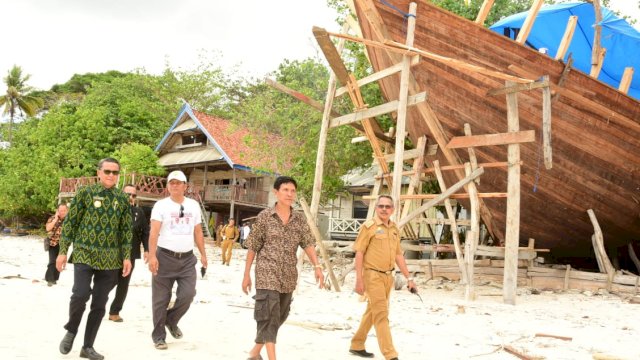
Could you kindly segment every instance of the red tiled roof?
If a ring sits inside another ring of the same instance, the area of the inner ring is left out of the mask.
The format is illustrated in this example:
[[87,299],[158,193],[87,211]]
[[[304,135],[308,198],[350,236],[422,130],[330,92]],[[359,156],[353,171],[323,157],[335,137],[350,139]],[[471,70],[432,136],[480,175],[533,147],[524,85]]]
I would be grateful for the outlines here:
[[[273,156],[265,156],[263,151],[261,151],[260,146],[251,146],[251,135],[257,135],[251,133],[249,129],[231,123],[230,121],[192,109],[193,113],[208,133],[215,141],[231,160],[236,165],[240,165],[258,170],[264,170],[278,173],[282,173],[291,166],[283,166],[278,164]],[[268,143],[277,146],[277,144],[283,141],[279,136],[268,134],[269,139]]]

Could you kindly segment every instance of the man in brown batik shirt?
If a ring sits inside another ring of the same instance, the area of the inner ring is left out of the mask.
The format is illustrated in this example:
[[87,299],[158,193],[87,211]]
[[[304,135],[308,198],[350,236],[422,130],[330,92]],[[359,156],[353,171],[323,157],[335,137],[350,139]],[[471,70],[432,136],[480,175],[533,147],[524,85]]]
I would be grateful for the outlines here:
[[254,317],[257,323],[257,333],[254,346],[250,352],[249,360],[261,360],[260,352],[266,344],[268,360],[276,360],[275,346],[278,329],[285,321],[289,313],[292,295],[297,283],[296,254],[298,246],[303,249],[314,266],[316,281],[323,287],[324,279],[322,268],[318,263],[315,250],[315,241],[303,214],[294,212],[292,206],[296,195],[297,183],[292,177],[282,176],[276,179],[273,190],[277,200],[275,206],[264,210],[258,215],[246,243],[248,249],[242,288],[246,295],[251,289],[250,270],[255,257],[256,259],[255,275],[256,287]]

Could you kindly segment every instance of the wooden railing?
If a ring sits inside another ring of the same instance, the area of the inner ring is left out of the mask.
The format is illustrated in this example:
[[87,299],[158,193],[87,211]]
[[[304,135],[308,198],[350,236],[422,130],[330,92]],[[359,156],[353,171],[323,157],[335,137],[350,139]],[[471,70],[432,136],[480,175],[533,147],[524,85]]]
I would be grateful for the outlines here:
[[268,197],[269,193],[268,191],[253,189],[245,189],[244,187],[236,185],[210,185],[205,188],[204,197],[204,201],[230,201],[233,199],[238,202],[263,206],[268,206]]
[[336,234],[352,237],[356,237],[362,225],[367,219],[358,219],[348,218],[344,219],[338,218],[329,218],[329,232],[332,234]]

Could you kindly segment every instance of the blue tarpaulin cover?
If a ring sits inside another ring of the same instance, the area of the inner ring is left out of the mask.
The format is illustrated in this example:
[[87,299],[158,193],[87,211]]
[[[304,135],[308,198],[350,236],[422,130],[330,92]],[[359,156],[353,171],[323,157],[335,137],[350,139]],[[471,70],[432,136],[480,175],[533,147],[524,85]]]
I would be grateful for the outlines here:
[[[569,17],[573,15],[577,16],[578,20],[574,34],[564,60],[571,54],[573,61],[573,66],[586,74],[590,74],[592,47],[594,36],[595,13],[592,3],[565,3],[541,8],[526,42],[531,47],[537,50],[547,47],[549,56],[555,57],[565,30]],[[636,73],[632,81],[628,94],[636,99],[640,99],[640,33],[625,21],[606,8],[602,8],[601,37],[601,44],[606,50],[603,66],[598,78],[601,81],[610,85],[615,88],[619,86],[625,67],[633,67]],[[509,37],[515,39],[527,16],[527,11],[503,19],[491,26],[491,30]]]

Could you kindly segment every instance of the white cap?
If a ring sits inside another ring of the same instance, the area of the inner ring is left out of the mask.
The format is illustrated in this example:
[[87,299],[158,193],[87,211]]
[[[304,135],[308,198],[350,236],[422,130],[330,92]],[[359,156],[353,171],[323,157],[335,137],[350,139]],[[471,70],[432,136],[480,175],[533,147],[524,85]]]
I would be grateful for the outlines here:
[[178,180],[185,183],[187,182],[187,179],[185,175],[182,171],[176,170],[177,171],[173,171],[168,175],[167,180],[167,182],[170,182],[172,180]]

